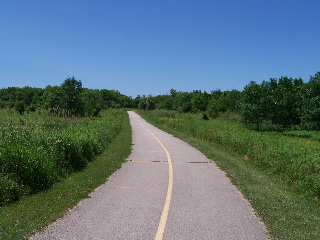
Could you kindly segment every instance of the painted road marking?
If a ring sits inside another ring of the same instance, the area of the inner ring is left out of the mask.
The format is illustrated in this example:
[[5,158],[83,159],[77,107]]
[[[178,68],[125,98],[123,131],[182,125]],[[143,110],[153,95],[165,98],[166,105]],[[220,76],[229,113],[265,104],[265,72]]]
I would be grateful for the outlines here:
[[164,150],[166,154],[168,160],[169,170],[169,175],[168,188],[165,202],[162,213],[157,232],[155,238],[155,240],[162,240],[164,236],[165,229],[168,218],[172,196],[173,186],[173,169],[171,157],[168,150],[167,149],[157,137],[148,129],[142,124],[139,118],[135,115],[136,119],[139,121],[140,125],[146,129],[158,142]]

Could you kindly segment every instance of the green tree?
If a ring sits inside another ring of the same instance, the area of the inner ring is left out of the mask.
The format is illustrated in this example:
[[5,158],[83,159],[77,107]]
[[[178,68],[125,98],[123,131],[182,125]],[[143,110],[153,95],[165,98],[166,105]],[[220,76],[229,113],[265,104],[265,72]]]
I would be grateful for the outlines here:
[[211,99],[210,99],[208,104],[207,111],[208,115],[212,118],[217,118],[220,114],[222,112],[231,111],[229,112],[234,112],[239,111],[241,102],[241,92],[237,90],[227,91],[221,92],[220,90],[216,90],[211,92]]
[[59,86],[47,86],[44,92],[43,99],[45,108],[55,115],[68,117],[73,116],[84,116],[85,111],[84,110],[84,103],[82,99],[82,94],[83,90],[81,81],[77,81],[73,76],[72,78],[68,78]]
[[302,118],[303,126],[308,129],[313,130],[320,130],[320,72],[318,72],[313,76],[311,76],[309,81],[304,87],[302,93],[303,91],[303,98],[304,96],[302,111]]
[[1,89],[0,94],[0,98],[5,105],[5,106],[10,108],[14,107],[16,103],[19,100],[17,99],[19,88],[17,87],[7,87],[9,88],[5,88]]
[[157,108],[161,109],[172,110],[173,110],[174,98],[172,95],[163,95],[161,96],[159,97],[161,98],[157,98],[156,104]]
[[99,114],[103,107],[103,100],[99,90],[83,89],[82,96],[82,100],[84,104],[84,108],[85,116],[94,117],[100,116],[99,115]]
[[237,90],[233,89],[235,90],[228,91],[224,91],[221,95],[219,99],[220,112],[221,111],[228,111],[235,112],[239,110],[239,108],[241,100],[241,92]]
[[61,98],[60,105],[64,116],[83,116],[84,114],[84,104],[81,97],[82,96],[82,92],[83,90],[81,81],[76,80],[73,76],[72,78],[68,78],[64,81],[60,87]]
[[262,85],[258,84],[257,83],[252,81],[251,83],[246,86],[242,94],[243,96],[243,100],[241,108],[242,108],[242,115],[245,121],[249,123],[255,123],[258,131],[261,129],[261,126],[264,120],[266,120],[269,118],[270,108],[271,98],[270,100],[270,95],[267,88]]
[[192,111],[195,112],[205,112],[207,108],[210,96],[207,92],[202,93],[201,90],[195,90],[194,92],[193,90],[191,103],[192,105]]
[[213,98],[209,101],[209,103],[207,109],[207,110],[209,116],[210,117],[215,119],[215,118],[219,117],[220,113],[219,108],[217,101],[217,99]]
[[268,85],[270,91],[269,91],[272,97],[272,110],[270,114],[270,118],[273,124],[281,125],[284,128],[289,128],[294,125],[299,125],[301,122],[302,93],[301,90],[303,87],[303,83],[302,79],[294,79],[286,77],[281,77],[278,81],[275,79],[271,79]]
[[21,102],[17,102],[15,106],[16,111],[18,111],[20,115],[23,115],[26,110],[26,104],[24,102],[20,101]]
[[126,108],[137,107],[137,101],[128,96],[122,94],[118,91],[114,90],[110,90],[105,89],[101,90],[100,89],[101,96],[104,102],[104,108],[109,108],[107,107],[114,108]]
[[170,88],[170,93],[172,97],[175,97],[177,95],[177,91],[176,90],[172,88],[171,90]]
[[192,94],[191,94],[187,92],[178,92],[175,97],[174,100],[173,106],[174,110],[176,110],[180,112],[185,112],[183,113],[190,112],[192,109]]
[[62,99],[61,101],[61,96],[60,87],[56,86],[52,86],[48,85],[44,90],[43,100],[43,104],[44,108],[48,110],[51,114],[53,114],[57,116],[61,114],[61,106],[60,106]]
[[156,105],[154,101],[152,96],[148,96],[150,97],[144,97],[139,99],[139,105],[138,105],[140,109],[147,110],[152,110],[156,109]]
[[33,104],[35,105],[40,103],[38,102],[41,101],[41,98],[43,94],[43,89],[26,86],[27,87],[20,88],[17,92],[17,100],[25,102],[26,106],[29,106]]

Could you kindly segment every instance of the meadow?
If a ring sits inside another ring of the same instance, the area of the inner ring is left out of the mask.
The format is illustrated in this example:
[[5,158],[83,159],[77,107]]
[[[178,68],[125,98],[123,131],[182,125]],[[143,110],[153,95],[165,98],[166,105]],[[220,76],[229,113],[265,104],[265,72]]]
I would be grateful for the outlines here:
[[118,111],[109,110],[102,113],[102,117],[80,118],[62,118],[49,116],[44,112],[39,111],[28,114],[20,115],[14,111],[3,109],[0,114],[0,206],[20,199],[21,197],[36,193],[51,187],[69,174],[84,169],[95,157],[103,152],[108,145],[117,135],[121,130],[123,114]]

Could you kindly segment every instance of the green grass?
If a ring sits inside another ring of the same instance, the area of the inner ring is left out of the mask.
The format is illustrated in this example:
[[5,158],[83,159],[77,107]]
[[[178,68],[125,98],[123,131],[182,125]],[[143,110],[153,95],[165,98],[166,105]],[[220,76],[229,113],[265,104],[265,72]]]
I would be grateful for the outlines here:
[[78,171],[84,168],[102,152],[119,132],[121,128],[122,114],[118,111],[109,110],[104,112],[102,117],[94,118],[64,118],[52,117],[35,113],[21,116],[10,112],[1,111],[0,132],[0,205],[7,204],[22,197],[22,196],[35,193],[50,188],[55,182],[59,181],[72,172]]
[[[199,116],[192,114],[178,114],[173,112],[155,111],[146,112],[140,111],[138,112],[148,120],[164,130],[182,139],[195,147],[201,151],[209,158],[214,160],[220,168],[225,171],[233,182],[251,203],[258,215],[266,225],[271,237],[274,239],[284,240],[309,239],[320,239],[320,207],[319,200],[314,192],[306,191],[304,186],[296,184],[282,172],[267,168],[268,165],[260,164],[258,159],[252,158],[262,150],[257,147],[255,133],[242,127],[235,121],[230,121],[226,119],[220,119],[216,121],[203,121]],[[289,143],[304,141],[300,138],[294,138],[272,133],[258,133],[260,137],[266,134],[268,139],[263,146],[266,150],[270,145],[277,151],[276,145],[288,147],[292,145],[280,142],[289,139]],[[290,155],[285,159],[284,151],[280,153],[272,153],[277,157],[283,156],[282,161],[290,160],[292,156]],[[236,140],[245,141],[242,146],[244,152],[238,150]],[[306,153],[306,149],[302,149],[302,155],[309,154],[310,148]],[[276,143],[271,143],[273,138]],[[314,141],[312,144],[318,145]],[[263,159],[268,159],[265,155]],[[215,138],[211,137],[215,134]]]
[[19,201],[9,205],[0,207],[0,239],[6,240],[17,239],[26,239],[48,225],[64,215],[70,208],[74,207],[77,203],[83,199],[88,198],[88,194],[105,182],[110,175],[120,168],[122,164],[129,155],[131,151],[132,138],[131,137],[131,128],[129,123],[129,119],[126,113],[122,113],[125,114],[122,123],[121,130],[117,137],[109,144],[106,150],[94,161],[90,162],[86,168],[78,172],[70,174],[64,180],[47,190],[31,196],[24,197]]

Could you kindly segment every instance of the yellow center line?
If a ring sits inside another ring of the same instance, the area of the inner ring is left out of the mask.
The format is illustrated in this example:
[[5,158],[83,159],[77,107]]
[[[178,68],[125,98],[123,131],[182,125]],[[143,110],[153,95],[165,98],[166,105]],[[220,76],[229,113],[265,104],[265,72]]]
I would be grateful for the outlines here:
[[135,116],[139,122],[141,126],[145,128],[158,142],[164,150],[166,154],[168,160],[169,170],[169,175],[168,188],[166,198],[161,217],[157,232],[155,238],[155,240],[161,240],[163,239],[169,212],[170,208],[171,201],[173,188],[173,169],[171,157],[168,150],[167,149],[157,137],[148,129],[141,123],[140,119],[136,116]]

